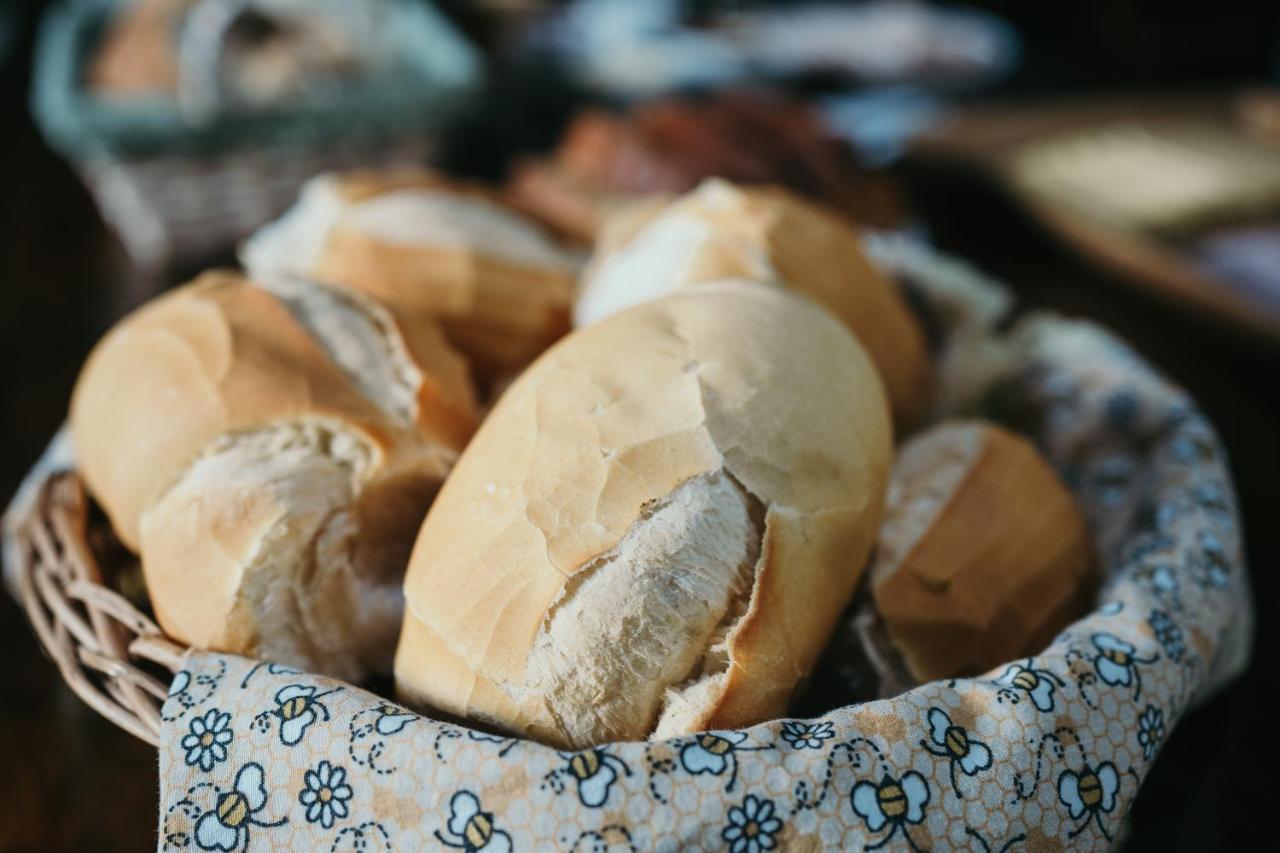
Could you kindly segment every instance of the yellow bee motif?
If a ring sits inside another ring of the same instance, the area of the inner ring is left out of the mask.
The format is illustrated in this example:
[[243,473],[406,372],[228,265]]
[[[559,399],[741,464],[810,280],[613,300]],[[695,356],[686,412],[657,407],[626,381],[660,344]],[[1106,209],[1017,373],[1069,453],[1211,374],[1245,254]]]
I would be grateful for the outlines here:
[[1112,840],[1103,822],[1102,815],[1111,813],[1115,809],[1119,783],[1119,776],[1113,764],[1104,761],[1093,768],[1086,764],[1079,773],[1068,770],[1061,774],[1058,781],[1058,793],[1060,802],[1067,807],[1072,820],[1084,819],[1068,836],[1072,838],[1078,835],[1094,820],[1106,839]]
[[730,770],[730,778],[725,790],[732,790],[736,782],[738,766],[736,753],[773,748],[769,746],[749,747],[741,745],[747,740],[747,733],[722,729],[700,733],[680,750],[680,762],[686,771],[695,774],[709,773],[715,775],[722,775],[726,770]]
[[877,849],[885,845],[901,831],[910,846],[915,850],[915,845],[909,834],[907,826],[921,823],[924,818],[924,810],[930,800],[930,793],[927,782],[919,773],[909,771],[896,780],[885,773],[879,784],[864,780],[855,785],[850,795],[852,808],[862,819],[871,833],[877,833],[889,826],[889,831],[880,841],[864,849],[869,850]]
[[330,714],[325,704],[319,701],[320,698],[336,691],[332,690],[320,692],[313,686],[297,685],[288,685],[276,693],[275,700],[277,707],[269,712],[280,720],[280,729],[279,733],[281,742],[290,746],[297,744],[302,738],[308,727],[321,717],[328,722]]
[[558,794],[561,789],[558,778],[561,774],[574,779],[580,800],[586,807],[596,808],[604,805],[620,770],[627,776],[631,775],[630,769],[622,760],[603,749],[595,748],[572,754],[559,753],[567,762],[566,766],[548,774],[548,781],[552,782]]
[[435,835],[444,845],[470,853],[485,851],[489,853],[510,853],[512,846],[510,836],[504,831],[495,828],[492,813],[483,811],[477,797],[469,791],[459,791],[450,799],[450,817],[447,823],[447,832],[435,831]]
[[1095,669],[1103,682],[1110,685],[1135,686],[1134,699],[1138,699],[1141,692],[1141,676],[1136,665],[1153,663],[1157,658],[1145,658],[1137,656],[1135,646],[1107,633],[1097,633],[1092,636],[1092,641],[1098,652],[1094,659]]
[[267,795],[262,767],[256,763],[248,763],[238,772],[232,790],[223,792],[219,797],[215,809],[202,815],[196,823],[195,838],[199,848],[211,850],[236,851],[248,848],[250,827],[273,827],[282,825],[287,822],[287,817],[271,823],[255,817],[266,805]]
[[982,770],[989,769],[993,761],[990,749],[983,743],[970,737],[967,729],[953,724],[949,717],[941,708],[930,708],[927,717],[930,729],[930,743],[922,739],[919,744],[932,754],[948,759],[951,785],[955,796],[960,796],[956,783],[956,767],[960,768],[965,775],[973,776]]
[[1056,675],[1046,670],[1035,668],[1032,664],[1030,659],[1026,664],[1011,664],[994,682],[1001,687],[1000,696],[1016,704],[1020,694],[1026,695],[1037,709],[1043,712],[1053,711],[1054,705],[1054,692],[1056,686],[1065,686],[1065,682]]

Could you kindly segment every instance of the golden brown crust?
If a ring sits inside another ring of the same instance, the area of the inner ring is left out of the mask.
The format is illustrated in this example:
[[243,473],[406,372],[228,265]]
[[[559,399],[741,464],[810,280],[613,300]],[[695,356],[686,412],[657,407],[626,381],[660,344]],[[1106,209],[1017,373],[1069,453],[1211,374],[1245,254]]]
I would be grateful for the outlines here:
[[[411,314],[424,311],[440,319],[453,342],[471,359],[476,373],[484,379],[523,366],[567,331],[575,271],[567,266],[539,267],[511,263],[466,246],[445,247],[392,245],[354,228],[337,225],[324,242],[320,256],[307,272],[321,279],[363,291],[392,308]],[[337,182],[338,194],[351,206],[398,190],[436,190],[494,205],[498,209],[519,215],[496,191],[419,170],[383,172],[364,170],[341,175]]]
[[542,357],[505,392],[448,479],[420,533],[406,578],[406,623],[396,660],[400,693],[460,715],[476,716],[554,742],[564,742],[538,696],[508,697],[501,685],[520,683],[536,636],[569,578],[622,541],[646,508],[693,478],[724,469],[766,508],[765,551],[747,614],[727,638],[732,663],[706,720],[754,721],[782,713],[792,690],[817,657],[831,625],[853,591],[876,528],[891,448],[887,407],[874,370],[853,337],[826,313],[781,291],[743,283],[706,287],[639,307],[574,333]]
[[406,313],[425,313],[438,318],[455,344],[472,359],[473,368],[482,377],[521,367],[565,333],[569,325],[569,305],[574,277],[566,271],[523,268],[464,249],[397,246],[388,245],[355,230],[339,226],[334,228],[313,270],[320,278],[357,289]]
[[653,200],[640,201],[637,207],[616,212],[602,232],[601,242],[585,275],[579,300],[602,286],[616,286],[617,279],[601,286],[602,269],[658,217],[683,217],[711,228],[686,266],[679,270],[667,289],[735,277],[770,278],[810,297],[834,313],[859,338],[882,374],[899,426],[909,426],[919,418],[930,386],[928,355],[923,331],[894,287],[865,257],[857,232],[838,215],[779,188],[743,188],[713,180],[658,211]]
[[[886,531],[898,522],[892,541],[883,541],[872,576],[873,599],[889,635],[913,676],[922,681],[981,673],[1001,663],[1038,650],[1072,618],[1083,612],[1096,579],[1094,558],[1083,516],[1073,497],[1028,441],[992,424],[963,421],[944,424],[912,440],[901,450],[886,514]],[[944,477],[925,504],[918,497]],[[920,516],[904,523],[906,513]]]
[[291,417],[309,416],[342,420],[368,437],[378,447],[387,449],[397,428],[357,391],[289,312],[273,296],[252,286],[236,272],[216,271],[203,274],[194,282],[152,302],[118,324],[97,344],[82,370],[71,403],[70,422],[80,470],[126,544],[137,548],[139,518],[143,510],[195,454],[219,434]]
[[344,327],[306,328],[284,301],[233,272],[212,272],[126,317],[96,346],[83,370],[72,401],[71,428],[81,471],[125,543],[139,551],[156,617],[169,635],[199,647],[271,657],[351,680],[388,666],[400,609],[396,588],[420,519],[477,418],[464,366],[432,321],[373,325],[368,331],[420,381],[417,419],[379,408],[326,352]]

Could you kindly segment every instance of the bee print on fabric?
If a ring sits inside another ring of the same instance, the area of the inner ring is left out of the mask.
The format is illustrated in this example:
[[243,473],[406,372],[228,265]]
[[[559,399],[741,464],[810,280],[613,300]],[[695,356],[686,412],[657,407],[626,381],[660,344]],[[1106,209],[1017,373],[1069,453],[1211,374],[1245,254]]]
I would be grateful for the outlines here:
[[630,768],[622,760],[605,749],[593,748],[574,753],[558,753],[566,762],[565,766],[553,770],[544,777],[544,782],[559,794],[564,790],[564,779],[572,780],[576,787],[580,803],[589,808],[600,808],[607,802],[613,785],[617,781],[619,770],[627,777],[632,775]]
[[967,776],[972,776],[991,767],[992,757],[990,749],[983,743],[971,737],[965,728],[953,724],[950,718],[942,709],[935,707],[929,710],[927,717],[929,728],[929,741],[921,740],[920,745],[931,754],[948,759],[951,786],[956,797],[961,796],[956,780],[957,767]]
[[866,851],[882,848],[900,834],[913,850],[920,850],[910,835],[909,826],[923,823],[926,805],[930,802],[930,792],[926,780],[917,772],[909,771],[896,778],[886,773],[878,782],[863,781],[856,784],[850,794],[851,807],[873,834],[889,830],[878,842],[867,846]]
[[465,853],[509,853],[513,847],[509,834],[495,827],[493,813],[484,811],[476,795],[466,790],[455,793],[450,800],[450,814],[443,834],[439,829],[434,832],[435,837],[448,847],[461,850]]
[[387,739],[399,734],[411,723],[420,720],[418,716],[386,703],[381,703],[372,708],[368,708],[353,715],[349,723],[348,754],[357,765],[369,768],[375,774],[384,775],[396,772],[397,768],[393,766],[385,766],[380,762],[387,749]]
[[748,737],[745,732],[718,730],[700,733],[680,749],[679,760],[685,770],[693,775],[708,774],[720,776],[728,772],[728,781],[724,790],[732,791],[736,783],[738,771],[738,757],[740,753],[773,748],[771,745],[759,746],[743,746]]
[[1139,657],[1134,646],[1108,633],[1095,633],[1092,637],[1093,644],[1097,650],[1094,660],[1094,665],[1099,677],[1104,683],[1114,686],[1134,686],[1133,700],[1137,701],[1141,693],[1141,675],[1137,667],[1156,662],[1156,657]]
[[1065,682],[1058,676],[1046,670],[1035,667],[1030,659],[1024,664],[1012,664],[993,682],[999,686],[998,701],[1016,704],[1024,697],[1028,698],[1037,709],[1046,713],[1052,711],[1055,706],[1054,692],[1056,688],[1065,686]]
[[1083,832],[1093,820],[1108,841],[1112,838],[1103,822],[1103,815],[1115,811],[1117,793],[1119,789],[1119,775],[1111,762],[1103,762],[1094,767],[1085,764],[1078,772],[1069,770],[1063,771],[1058,780],[1058,794],[1060,802],[1068,808],[1068,814],[1073,821],[1081,821],[1068,836],[1073,838]]
[[319,719],[330,720],[330,714],[326,705],[320,701],[323,697],[339,692],[343,688],[335,688],[321,692],[314,686],[291,684],[277,691],[274,700],[277,706],[256,716],[253,724],[261,731],[267,731],[274,720],[279,722],[279,736],[281,743],[291,747],[300,742],[309,727]]
[[205,813],[196,822],[194,836],[197,846],[203,850],[242,851],[248,847],[253,827],[267,828],[281,826],[287,822],[287,818],[271,821],[258,817],[265,809],[268,797],[261,765],[250,763],[243,766],[236,776],[232,789],[221,793],[213,810]]
[[198,706],[209,700],[218,689],[226,673],[227,664],[218,658],[215,672],[193,673],[186,669],[178,671],[171,682],[161,712],[161,720],[167,722],[177,720]]

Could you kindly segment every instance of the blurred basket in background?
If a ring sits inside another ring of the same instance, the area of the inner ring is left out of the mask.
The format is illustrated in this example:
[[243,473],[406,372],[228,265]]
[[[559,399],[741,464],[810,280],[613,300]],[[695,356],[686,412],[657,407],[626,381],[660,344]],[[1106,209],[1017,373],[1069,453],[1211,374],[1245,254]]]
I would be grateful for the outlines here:
[[457,118],[481,84],[482,63],[475,49],[427,2],[396,0],[310,4],[307,8],[342,15],[356,9],[366,24],[359,47],[370,66],[340,85],[318,85],[272,103],[247,105],[227,102],[219,83],[227,35],[245,15],[265,16],[293,6],[301,20],[298,0],[195,0],[186,4],[180,31],[174,34],[176,91],[104,94],[86,83],[86,70],[113,18],[128,5],[120,0],[73,0],[48,11],[37,41],[31,110],[50,145],[70,159],[134,262],[147,268],[196,259],[225,248],[281,212],[294,200],[301,182],[317,172],[359,165],[419,164],[432,152],[434,137]]

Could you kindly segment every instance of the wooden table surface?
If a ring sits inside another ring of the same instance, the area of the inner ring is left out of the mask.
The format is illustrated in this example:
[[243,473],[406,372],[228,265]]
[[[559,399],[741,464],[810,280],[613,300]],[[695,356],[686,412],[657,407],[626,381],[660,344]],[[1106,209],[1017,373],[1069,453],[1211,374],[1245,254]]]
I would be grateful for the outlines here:
[[[1133,810],[1127,849],[1230,849],[1243,846],[1253,824],[1268,815],[1271,787],[1252,781],[1277,753],[1273,705],[1269,700],[1277,619],[1276,565],[1280,565],[1280,525],[1275,520],[1280,470],[1280,386],[1276,363],[1239,347],[1231,337],[1146,301],[1053,243],[1006,205],[978,188],[941,175],[910,172],[918,203],[941,246],[963,254],[1015,286],[1024,302],[1098,319],[1119,333],[1195,395],[1221,432],[1230,453],[1240,494],[1258,611],[1257,662],[1249,673],[1177,726]],[[6,498],[61,419],[76,369],[91,344],[118,308],[113,298],[124,278],[124,264],[72,173],[41,145],[23,113],[24,82],[7,78],[0,87],[0,418],[0,498]],[[70,694],[39,650],[18,608],[5,595],[0,600],[0,850],[153,850],[157,797],[155,752],[92,713]]]

